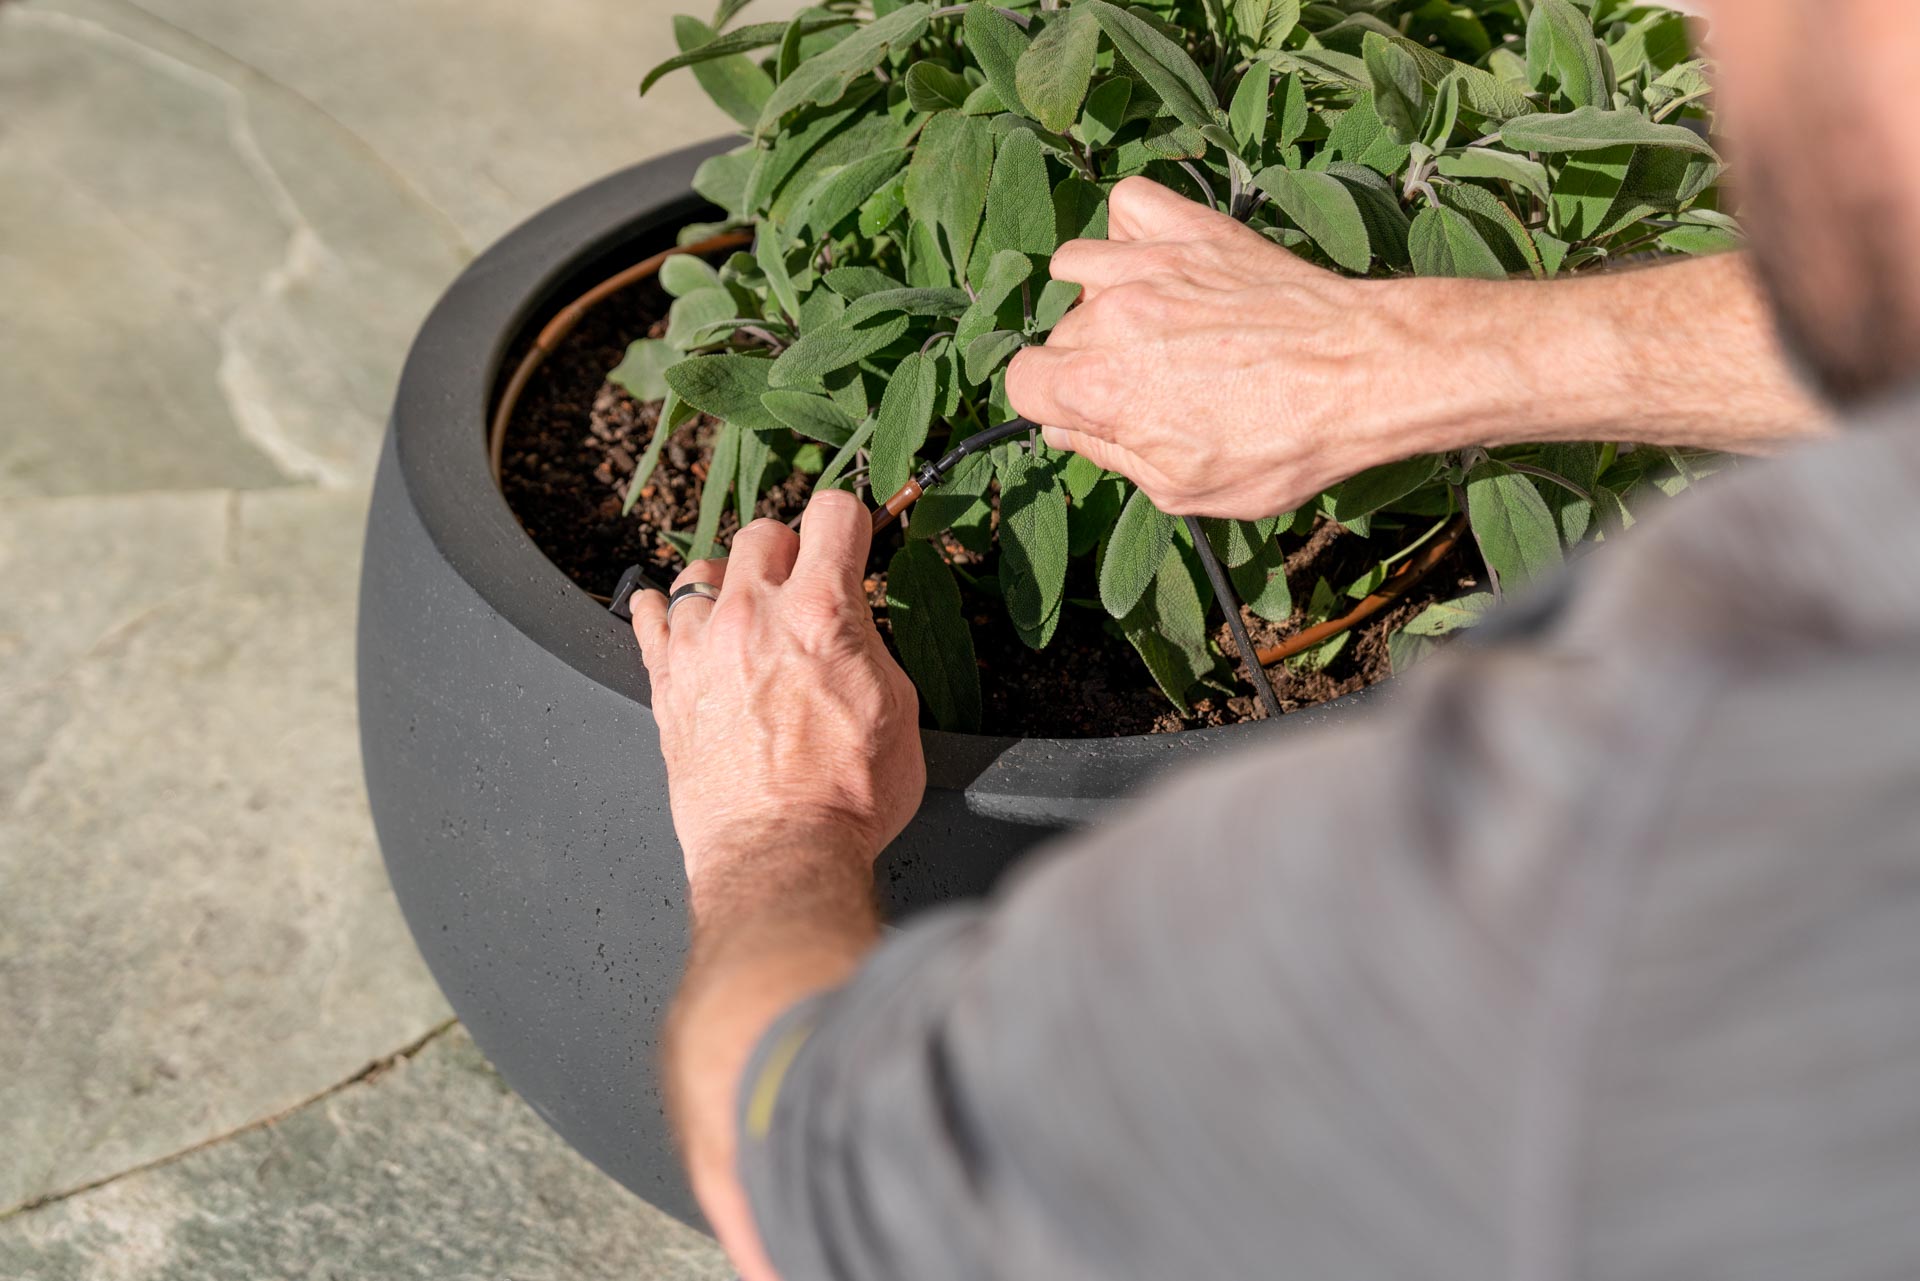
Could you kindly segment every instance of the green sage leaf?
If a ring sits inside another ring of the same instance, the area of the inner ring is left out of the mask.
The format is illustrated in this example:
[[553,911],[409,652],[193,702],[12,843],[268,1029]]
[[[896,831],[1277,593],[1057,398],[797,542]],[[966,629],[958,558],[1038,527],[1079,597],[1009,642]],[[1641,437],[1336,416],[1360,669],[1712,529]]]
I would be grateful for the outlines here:
[[887,580],[887,610],[890,629],[903,666],[919,690],[939,729],[973,733],[979,729],[982,702],[977,662],[956,579],[950,566],[928,542],[913,540],[904,544],[890,559]]
[[664,375],[667,384],[681,400],[706,414],[752,431],[776,431],[785,426],[762,405],[772,361],[742,353],[692,357],[668,368]]
[[703,482],[695,529],[687,558],[689,562],[712,558],[719,525],[730,497],[739,461],[741,440],[747,433],[734,421],[728,419],[715,439],[707,475]]
[[840,323],[806,332],[772,362],[769,380],[773,387],[794,387],[871,356],[903,336],[909,327],[910,317],[895,313],[870,317],[857,324]]
[[1073,7],[1090,10],[1112,44],[1129,65],[1151,87],[1172,114],[1184,124],[1195,128],[1213,121],[1218,110],[1211,85],[1185,50],[1143,19],[1104,0],[1081,0]]
[[1549,154],[1562,154],[1605,150],[1622,146],[1643,146],[1672,148],[1717,158],[1711,145],[1684,126],[1653,123],[1636,110],[1602,110],[1591,106],[1563,114],[1533,114],[1509,120],[1501,127],[1502,144],[1511,150]]
[[1557,572],[1564,563],[1557,524],[1547,503],[1526,476],[1496,462],[1486,462],[1473,469],[1467,477],[1467,508],[1474,535],[1488,564],[1499,577],[1501,587],[1509,591],[1520,590]]
[[620,364],[607,375],[608,379],[624,389],[638,401],[651,401],[661,399],[667,394],[666,370],[681,359],[680,353],[669,343],[660,339],[641,339],[630,344]]
[[1023,642],[1033,649],[1043,648],[1052,638],[1063,602],[1068,553],[1067,503],[1055,464],[1016,447],[1004,447],[995,454],[1001,492],[1001,547],[1000,580],[1008,614]]
[[926,440],[935,409],[938,392],[936,362],[929,356],[914,352],[900,361],[889,379],[878,409],[876,427],[870,451],[870,486],[876,495],[889,496],[901,489],[911,477],[917,453]]
[[1328,257],[1350,272],[1364,273],[1372,260],[1367,224],[1352,191],[1341,181],[1330,174],[1274,168],[1263,169],[1255,178],[1256,185],[1274,199],[1288,218],[1301,228]]
[[1368,32],[1363,43],[1363,57],[1372,87],[1375,111],[1389,136],[1399,143],[1409,144],[1419,139],[1428,107],[1427,87],[1412,55],[1393,41],[1375,32]]
[[830,105],[838,101],[858,78],[871,72],[893,50],[909,47],[926,29],[930,12],[928,5],[914,0],[864,26],[824,52],[802,60],[769,96],[753,129],[755,137],[768,137],[786,115],[808,105]]
[[1021,105],[1047,129],[1062,134],[1074,123],[1089,87],[1094,69],[1100,28],[1093,15],[1077,6],[1052,12],[1045,27],[1019,57],[1016,66],[1016,85]]
[[1020,103],[1017,76],[1017,64],[1029,45],[1028,38],[1019,27],[984,0],[971,0],[963,19],[963,28],[967,50],[984,75],[986,83],[1003,104],[1010,107]]
[[1437,456],[1426,455],[1373,468],[1357,475],[1327,491],[1324,504],[1328,518],[1344,526],[1354,519],[1367,517],[1407,496],[1427,483],[1437,474],[1440,460]]
[[945,111],[929,119],[907,170],[906,201],[909,215],[916,223],[937,229],[945,235],[947,258],[955,279],[967,279],[967,268],[986,204],[994,157],[994,138],[988,120]]
[[1177,519],[1160,512],[1142,490],[1133,491],[1112,530],[1099,570],[1099,591],[1102,604],[1114,618],[1124,618],[1134,610],[1171,551]]
[[1437,171],[1443,176],[1461,179],[1488,179],[1506,182],[1544,202],[1550,197],[1548,173],[1544,165],[1528,158],[1491,147],[1470,147],[1441,157],[1437,162]]
[[1409,252],[1416,273],[1423,276],[1506,280],[1508,273],[1498,256],[1466,216],[1446,206],[1433,206],[1422,211],[1413,221],[1409,234]]
[[763,407],[788,429],[802,436],[837,447],[843,445],[852,435],[857,425],[853,416],[829,398],[806,392],[790,390],[770,390],[761,396]]
[[[643,96],[662,77],[672,71],[745,53],[779,43],[789,28],[788,22],[773,22],[746,26],[719,36],[703,45],[677,54],[652,68],[641,82],[640,92]],[[810,32],[851,24],[851,18],[836,15],[810,18],[804,25],[805,31]]]
[[1577,107],[1592,108],[1597,104],[1611,102],[1613,89],[1604,51],[1594,36],[1591,18],[1570,0],[1534,0],[1527,31],[1528,76],[1537,89],[1550,77],[1559,84],[1561,93]]
[[[702,59],[691,64],[696,80],[716,105],[740,124],[752,126],[774,87],[771,77],[744,54],[737,53],[715,58]],[[699,19],[685,15],[676,15],[672,21],[676,42],[682,53],[695,51],[714,42],[716,32]]]

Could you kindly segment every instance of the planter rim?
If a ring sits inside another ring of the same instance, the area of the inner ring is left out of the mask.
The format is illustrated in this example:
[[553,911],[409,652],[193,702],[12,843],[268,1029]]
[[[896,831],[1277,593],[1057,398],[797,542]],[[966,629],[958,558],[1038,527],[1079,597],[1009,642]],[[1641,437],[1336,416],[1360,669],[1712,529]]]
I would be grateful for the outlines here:
[[[405,361],[395,401],[392,430],[401,477],[430,538],[454,568],[505,622],[590,680],[648,707],[651,691],[630,630],[551,564],[526,534],[490,475],[487,454],[488,418],[504,361],[527,328],[582,266],[648,239],[670,242],[674,231],[710,207],[690,186],[699,163],[737,144],[722,137],[614,172],[543,209],[481,254],[454,281],[427,316]],[[1279,719],[1159,735],[1072,739],[1031,739],[922,730],[930,785],[962,789],[987,813],[1003,807],[1032,821],[1081,822],[1177,757],[1326,721],[1370,700],[1368,690]]]

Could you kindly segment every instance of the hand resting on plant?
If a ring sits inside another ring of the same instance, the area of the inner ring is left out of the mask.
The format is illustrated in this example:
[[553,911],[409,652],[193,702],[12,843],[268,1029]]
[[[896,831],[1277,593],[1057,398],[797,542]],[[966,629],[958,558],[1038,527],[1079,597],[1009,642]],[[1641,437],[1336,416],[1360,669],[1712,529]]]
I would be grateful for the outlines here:
[[1072,240],[1052,257],[1052,275],[1083,286],[1082,302],[1055,327],[1046,345],[1018,353],[1007,373],[1007,394],[1015,411],[1047,425],[1047,439],[1132,478],[1166,512],[1250,519],[1284,512],[1365,468],[1425,453],[1535,441],[1614,439],[1761,452],[1819,428],[1823,414],[1792,378],[1743,255],[1538,283],[1423,278],[1349,279],[1313,266],[1228,217],[1137,176],[1112,189],[1108,241]]

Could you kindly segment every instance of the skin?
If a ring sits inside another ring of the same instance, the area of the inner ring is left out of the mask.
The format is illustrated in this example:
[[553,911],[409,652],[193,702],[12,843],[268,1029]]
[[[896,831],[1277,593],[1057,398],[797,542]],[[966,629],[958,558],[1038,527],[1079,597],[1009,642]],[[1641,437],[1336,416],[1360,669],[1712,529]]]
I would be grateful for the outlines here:
[[[1084,285],[1086,301],[1043,349],[1022,352],[1008,376],[1013,406],[1047,426],[1048,439],[1126,473],[1167,510],[1249,518],[1284,510],[1349,473],[1415,453],[1532,440],[1610,438],[1766,451],[1821,428],[1822,414],[1790,377],[1751,266],[1735,258],[1548,284],[1434,281],[1346,282],[1305,264],[1234,223],[1150,183],[1131,179],[1113,192],[1111,245],[1076,241],[1054,257],[1055,275]],[[775,522],[755,521],[735,539],[730,560],[694,564],[675,581],[719,584],[721,602],[687,601],[672,612],[657,592],[634,598],[635,629],[649,672],[692,903],[693,949],[668,1029],[667,1070],[673,1115],[697,1195],[745,1281],[775,1279],[735,1173],[734,1111],[746,1059],[772,1022],[797,1001],[845,981],[876,941],[872,862],[915,811],[925,783],[913,689],[878,641],[860,583],[869,543],[866,511],[848,494],[816,496],[796,536]],[[1729,110],[1762,212],[1762,270],[1804,342],[1801,361],[1821,385],[1850,399],[1877,395],[1920,369],[1920,257],[1887,252],[1920,232],[1920,133],[1900,128],[1920,22],[1911,0],[1729,0],[1719,11]],[[1815,87],[1845,84],[1829,111],[1798,114]],[[1875,212],[1874,227],[1834,224],[1833,203]],[[1846,59],[1847,74],[1806,75],[1809,53]],[[1844,39],[1813,37],[1844,22]]]
[[1765,452],[1817,429],[1821,412],[1793,380],[1749,265],[1740,256],[1542,284],[1446,280],[1351,280],[1314,267],[1239,223],[1143,178],[1128,178],[1111,193],[1109,240],[1068,242],[1053,256],[1053,276],[1082,285],[1082,303],[1056,327],[1045,346],[1018,352],[1007,373],[1007,394],[1015,411],[1046,425],[1049,444],[1081,453],[1134,479],[1164,511],[1252,519],[1288,510],[1358,471],[1418,454],[1531,441],[1611,439]]

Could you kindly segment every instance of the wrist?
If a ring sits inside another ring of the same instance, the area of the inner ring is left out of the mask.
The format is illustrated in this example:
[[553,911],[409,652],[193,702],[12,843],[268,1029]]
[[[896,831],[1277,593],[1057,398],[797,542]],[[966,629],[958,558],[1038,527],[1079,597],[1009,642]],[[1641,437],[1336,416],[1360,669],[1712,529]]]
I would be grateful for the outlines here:
[[1386,282],[1375,304],[1390,308],[1397,328],[1396,340],[1383,354],[1394,366],[1381,380],[1392,403],[1376,407],[1383,425],[1382,462],[1423,454],[1544,439],[1560,416],[1584,417],[1584,406],[1577,406],[1586,379],[1568,376],[1570,358],[1586,368],[1611,364],[1612,335],[1582,318],[1554,317],[1538,306],[1549,290],[1529,283],[1449,279],[1406,279]]
[[878,848],[852,824],[826,819],[812,819],[752,829],[729,828],[707,833],[682,847],[689,881],[690,908],[701,918],[752,910],[760,902],[791,903],[797,898],[871,897],[872,865]]

